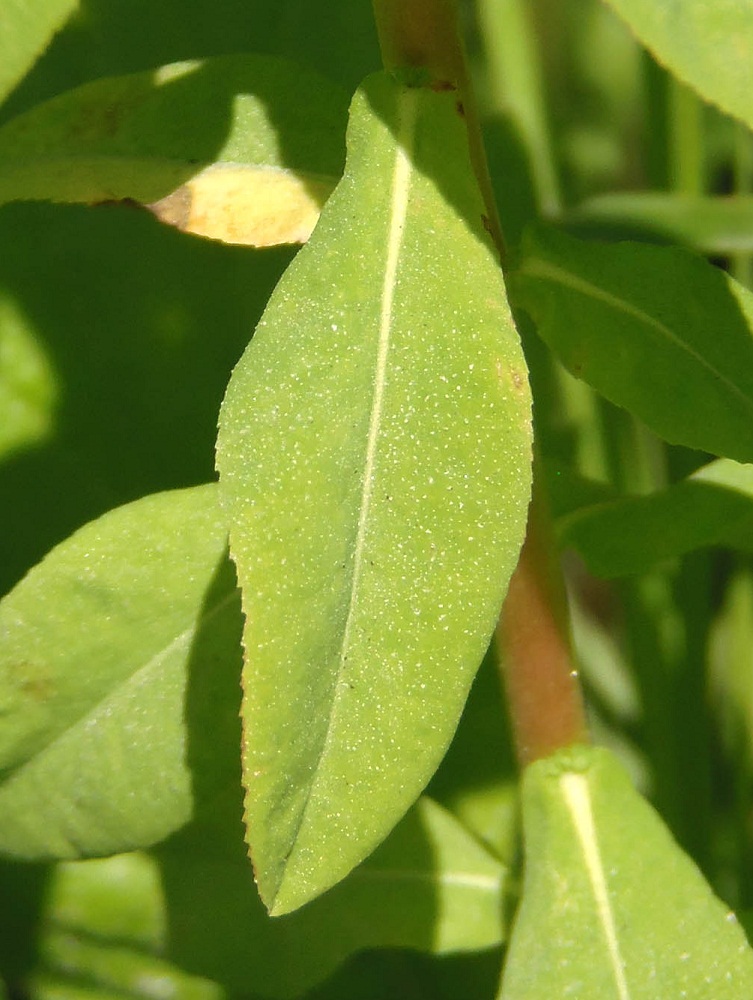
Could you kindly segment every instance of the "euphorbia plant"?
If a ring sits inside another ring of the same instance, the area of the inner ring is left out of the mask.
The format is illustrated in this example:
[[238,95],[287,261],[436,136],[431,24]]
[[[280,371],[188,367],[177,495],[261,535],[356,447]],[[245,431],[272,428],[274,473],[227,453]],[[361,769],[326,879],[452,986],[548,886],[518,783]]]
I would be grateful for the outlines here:
[[[338,85],[278,55],[223,55],[90,82],[21,112],[0,127],[0,200],[99,204],[103,227],[123,200],[151,210],[119,224],[146,227],[204,268],[253,267],[254,297],[269,299],[223,394],[216,451],[217,482],[184,469],[141,490],[120,469],[106,483],[121,504],[72,533],[17,582],[0,604],[0,696],[3,706],[0,848],[11,861],[1,874],[26,917],[10,919],[3,970],[13,995],[72,995],[71,975],[110,997],[151,975],[169,976],[178,995],[293,997],[388,994],[517,998],[744,997],[753,990],[753,959],[740,927],[697,868],[701,861],[724,893],[726,872],[694,829],[693,808],[708,811],[688,748],[670,726],[679,691],[696,697],[679,722],[704,715],[693,623],[714,621],[708,565],[661,577],[656,564],[717,543],[747,553],[753,437],[753,300],[745,285],[681,247],[607,240],[610,225],[711,215],[718,230],[725,211],[688,171],[649,212],[641,194],[562,205],[542,104],[534,35],[524,6],[477,4],[489,78],[475,90],[455,0],[374,0],[374,20],[385,68],[366,77],[350,100]],[[662,62],[724,110],[750,125],[749,67],[734,47],[753,16],[743,0],[723,15],[686,2],[680,31],[668,30],[664,8],[617,0],[612,4]],[[9,423],[7,454],[54,440],[55,368],[11,323],[8,385],[33,384],[36,404]],[[14,8],[6,89],[14,85],[69,8],[40,1],[34,25]],[[700,145],[698,100],[667,74],[662,85],[674,103],[675,166]],[[731,596],[714,626],[718,648],[749,626],[744,576],[728,576]],[[517,167],[512,130],[486,160],[497,86],[533,162],[530,174]],[[631,669],[601,606],[616,599],[597,578],[629,577],[621,592]],[[720,721],[746,704],[737,673],[714,667]],[[186,328],[180,311],[157,312],[155,346],[174,351]],[[77,453],[61,420],[56,461],[69,470]],[[180,403],[214,398],[198,380],[178,390]],[[572,546],[582,559],[564,578],[558,551]],[[719,732],[742,746],[751,733],[746,721]],[[637,792],[624,764],[653,793],[659,813]],[[732,269],[743,279],[749,259],[738,246]],[[87,404],[86,382],[59,383]],[[562,423],[576,425],[575,445],[562,445]],[[598,242],[561,231],[580,226],[597,232]],[[592,744],[585,705],[605,739]],[[727,894],[749,905],[743,878]],[[449,956],[465,956],[455,987]],[[264,266],[281,273],[269,296]],[[295,257],[270,248],[304,242]],[[423,964],[394,948],[434,955]],[[746,814],[744,771],[736,804]]]

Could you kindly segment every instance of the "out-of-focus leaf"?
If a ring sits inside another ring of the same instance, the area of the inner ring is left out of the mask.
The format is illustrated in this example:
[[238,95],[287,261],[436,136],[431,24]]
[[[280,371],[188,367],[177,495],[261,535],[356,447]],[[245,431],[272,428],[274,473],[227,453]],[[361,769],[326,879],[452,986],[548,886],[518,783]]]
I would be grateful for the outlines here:
[[240,612],[233,571],[225,555],[226,529],[216,503],[215,485],[148,497],[110,513],[79,531],[53,551],[0,603],[0,703],[4,716],[0,746],[1,850],[19,858],[68,858],[109,853],[157,842],[190,820],[198,791],[238,779],[224,772],[224,745],[237,743]]
[[[443,808],[424,796],[393,831],[386,841],[339,885],[298,912],[280,919],[269,917],[256,893],[240,830],[226,814],[214,841],[192,827],[157,849],[168,901],[170,956],[182,967],[220,982],[231,991],[276,998],[295,998],[331,973],[347,956],[368,948],[409,948],[436,954],[481,950],[500,944],[507,934],[502,904],[508,872]],[[240,817],[240,803],[236,801],[236,822]]]
[[753,460],[753,294],[719,269],[681,249],[628,243],[613,245],[583,242],[543,228],[530,234],[511,287],[517,301],[536,321],[538,332],[569,370],[618,405],[632,412],[667,441],[745,462]]
[[562,542],[577,549],[592,572],[601,577],[610,577],[647,572],[665,560],[708,546],[722,546],[749,553],[753,552],[753,466],[740,464],[727,460],[719,460],[702,468],[683,481],[662,492],[645,496],[614,499],[576,510],[559,521],[559,531]]
[[565,218],[566,224],[598,234],[619,235],[627,238],[651,234],[669,241],[686,245],[707,254],[723,255],[753,251],[753,197],[744,195],[724,197],[704,197],[673,193],[640,191],[610,193],[591,198],[583,202]]
[[78,0],[24,0],[2,4],[2,29],[0,33],[0,103],[8,94],[34,63],[56,33],[78,6]]
[[53,425],[53,415],[58,396],[54,372],[47,356],[35,339],[33,327],[11,298],[0,293],[0,460],[16,451],[33,445],[48,437]]
[[512,933],[499,1000],[539,1000],[543,997],[576,997],[583,1000],[692,997],[696,1000],[736,1000],[753,994],[753,955],[733,914],[716,898],[693,863],[677,846],[660,819],[633,789],[625,773],[606,750],[575,747],[529,766],[524,776],[522,802],[526,850],[526,865],[522,899]]
[[0,131],[0,203],[12,200],[46,200],[92,203],[128,199],[151,207],[158,217],[184,230],[230,242],[261,246],[305,241],[342,169],[347,95],[329,82],[287,60],[257,56],[233,56],[172,65],[156,71],[100,80],[59,96],[6,124]]
[[641,41],[659,61],[709,101],[753,127],[753,6],[749,0],[726,0],[710,3],[705,0],[663,0],[659,4],[653,0],[607,0]]
[[144,854],[128,854],[101,860],[64,863],[56,866],[51,876],[38,935],[36,965],[24,985],[30,1000],[115,1000],[126,996],[138,1000],[162,1000],[166,997],[178,997],[182,1000],[219,1000],[226,995],[220,986],[187,974],[161,957],[165,942],[165,920],[163,892],[156,863]]
[[245,638],[244,764],[249,839],[262,897],[276,915],[298,907],[340,879],[381,841],[425,786],[447,747],[494,626],[523,535],[530,485],[530,402],[525,368],[468,158],[466,130],[453,94],[402,88],[385,75],[374,77],[353,101],[347,173],[325,210],[313,237],[278,285],[250,347],[233,375],[221,415],[218,448],[221,495],[231,523],[231,552],[237,565],[247,619]]
[[496,856],[512,865],[516,857],[519,844],[518,773],[506,717],[497,652],[493,643],[484,660],[475,679],[456,732],[449,749],[428,788],[428,794],[452,812],[466,828],[492,849]]

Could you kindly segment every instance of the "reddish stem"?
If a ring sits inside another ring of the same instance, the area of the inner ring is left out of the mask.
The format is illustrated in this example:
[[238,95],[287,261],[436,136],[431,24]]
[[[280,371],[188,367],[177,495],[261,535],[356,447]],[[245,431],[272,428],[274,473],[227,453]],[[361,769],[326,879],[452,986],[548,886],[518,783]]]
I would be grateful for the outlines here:
[[590,742],[569,631],[569,619],[562,575],[559,565],[548,513],[534,483],[534,497],[529,514],[528,531],[517,568],[512,577],[497,629],[497,641],[518,757],[522,766],[572,744]]

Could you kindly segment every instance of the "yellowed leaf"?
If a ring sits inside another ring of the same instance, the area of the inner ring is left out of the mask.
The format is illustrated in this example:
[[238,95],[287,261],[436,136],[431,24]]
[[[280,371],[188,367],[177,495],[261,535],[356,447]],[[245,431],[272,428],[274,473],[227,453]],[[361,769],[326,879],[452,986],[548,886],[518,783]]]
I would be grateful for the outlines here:
[[319,176],[308,176],[277,168],[228,164],[215,164],[201,171],[170,194],[149,206],[159,219],[184,231],[229,243],[260,247],[268,247],[283,244],[305,243],[313,230],[322,207],[334,187],[336,179]]

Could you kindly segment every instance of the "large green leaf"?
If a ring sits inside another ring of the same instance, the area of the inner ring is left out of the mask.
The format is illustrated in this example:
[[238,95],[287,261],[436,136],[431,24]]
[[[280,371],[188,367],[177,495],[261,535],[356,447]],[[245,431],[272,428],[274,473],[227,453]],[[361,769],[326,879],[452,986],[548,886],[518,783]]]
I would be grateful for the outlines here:
[[512,280],[511,291],[536,322],[539,333],[569,370],[615,403],[632,412],[666,440],[744,462],[753,461],[753,294],[720,270],[688,252],[674,248],[628,243],[612,245],[579,241],[552,230],[540,229],[529,235],[519,270]]
[[78,8],[78,0],[22,0],[22,2],[5,2],[2,7],[2,30],[0,34],[0,103],[30,68],[65,21]]
[[240,804],[236,796],[211,835],[191,826],[157,849],[166,894],[170,955],[181,967],[220,982],[232,992],[278,998],[297,997],[330,973],[351,954],[367,948],[408,948],[436,954],[481,950],[500,944],[507,934],[503,905],[508,870],[444,809],[424,796],[404,818],[384,843],[333,890],[298,912],[278,921],[268,915],[256,892],[240,829]]
[[753,4],[748,0],[661,0],[607,0],[658,60],[707,99],[753,127]]
[[112,512],[80,530],[46,557],[0,604],[0,702],[4,715],[0,745],[0,850],[21,858],[65,858],[109,853],[156,842],[190,820],[198,793],[213,794],[240,775],[225,773],[223,751],[240,738],[237,724],[240,618],[234,574],[225,554],[226,531],[216,503],[215,485],[149,497]]
[[714,895],[693,863],[677,846],[655,812],[636,794],[623,770],[606,750],[575,748],[529,766],[524,776],[523,797],[526,861],[522,899],[512,934],[500,996],[501,1000],[540,1000],[544,997],[576,997],[580,1000],[649,1000],[690,997],[694,1000],[736,1000],[753,995],[753,955],[733,914]]
[[126,198],[150,206],[157,216],[186,230],[230,242],[261,246],[305,241],[342,170],[347,94],[317,75],[279,57],[233,56],[172,65],[156,71],[95,81],[53,99],[16,118],[0,129],[0,202],[36,199],[92,203]]
[[560,520],[559,529],[563,544],[575,546],[595,575],[607,577],[646,572],[665,560],[708,546],[726,546],[740,551],[753,552],[753,467],[722,459],[708,465],[676,485],[652,495],[615,499],[582,508]]
[[442,757],[491,634],[523,534],[530,476],[530,405],[524,363],[482,217],[483,209],[468,161],[465,128],[453,94],[402,88],[385,75],[374,77],[353,101],[346,175],[325,209],[314,236],[282,278],[248,351],[233,375],[222,411],[218,448],[221,494],[231,522],[231,549],[244,595],[246,670],[244,765],[249,838],[262,896],[275,914],[293,909],[340,879],[378,844],[419,793]]

